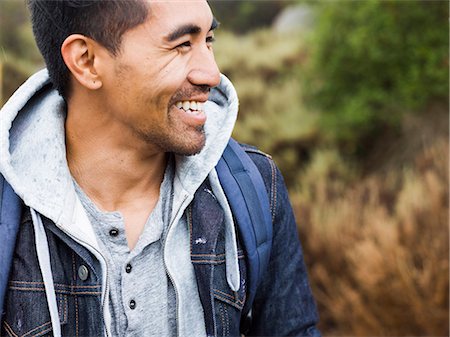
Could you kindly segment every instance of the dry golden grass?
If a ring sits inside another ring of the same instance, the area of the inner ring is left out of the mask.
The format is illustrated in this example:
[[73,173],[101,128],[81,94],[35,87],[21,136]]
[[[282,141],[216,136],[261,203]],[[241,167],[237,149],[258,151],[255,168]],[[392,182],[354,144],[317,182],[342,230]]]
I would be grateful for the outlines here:
[[[443,138],[421,152],[411,167],[372,175],[356,185],[345,183],[346,176],[351,174],[337,155],[330,153],[318,154],[309,169],[302,174],[299,180],[302,184],[293,196],[293,202],[299,224],[299,228],[309,269],[311,282],[318,304],[321,317],[320,326],[324,335],[367,336],[449,336],[449,297],[448,156],[449,148],[447,139]],[[322,172],[317,174],[320,168],[314,167],[314,162],[321,162]]]

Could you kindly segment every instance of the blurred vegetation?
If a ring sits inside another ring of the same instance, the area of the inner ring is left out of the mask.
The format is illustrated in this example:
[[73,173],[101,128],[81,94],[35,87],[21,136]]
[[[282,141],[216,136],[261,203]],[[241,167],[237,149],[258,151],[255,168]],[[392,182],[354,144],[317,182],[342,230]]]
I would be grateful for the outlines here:
[[[234,83],[240,98],[240,116],[233,135],[240,141],[256,144],[263,150],[271,154],[285,175],[298,221],[313,288],[322,318],[320,327],[324,335],[383,336],[449,336],[448,281],[449,244],[448,239],[448,168],[449,146],[448,100],[449,86],[448,3],[444,1],[368,1],[212,1],[211,5],[222,26],[217,32],[216,57],[221,69]],[[35,70],[43,65],[34,44],[24,3],[16,0],[0,0],[0,70],[3,64],[2,94],[4,100]],[[311,8],[314,24],[311,31],[302,30],[279,33],[271,25],[275,17],[294,3]]]
[[289,182],[293,181],[298,172],[298,167],[313,146],[319,136],[317,122],[318,116],[305,108],[300,93],[300,82],[294,70],[302,63],[305,56],[302,50],[302,41],[299,35],[295,33],[290,39],[282,35],[274,34],[269,30],[261,30],[251,34],[251,38],[234,36],[233,34],[221,31],[217,32],[216,58],[223,73],[232,79],[240,98],[240,112],[239,119],[234,132],[235,137],[244,143],[256,143],[265,151],[274,155],[276,160]]
[[[339,155],[332,152],[317,153],[310,166],[301,174],[301,183],[292,197],[304,248],[312,286],[321,316],[320,326],[324,335],[345,336],[449,336],[449,274],[448,159],[449,147],[447,138],[442,135],[432,145],[417,153],[414,165],[406,169],[375,174],[365,178],[350,186],[345,182],[351,172]],[[420,122],[427,123],[422,115]]]
[[310,158],[314,149],[325,147],[335,148],[349,161],[355,162],[364,170],[379,159],[373,156],[380,146],[392,147],[392,140],[398,138],[405,114],[427,114],[431,105],[448,106],[448,6],[447,2],[399,1],[370,1],[353,2],[324,2],[314,3],[316,28],[307,36],[303,32],[280,35],[268,29],[253,32],[249,36],[238,36],[218,31],[217,58],[223,72],[231,77],[237,88],[241,99],[240,121],[235,132],[236,137],[245,142],[257,141],[264,150],[274,155],[290,182],[296,177],[296,168]]
[[374,137],[381,137],[387,128],[397,129],[401,123],[403,114],[415,111],[421,113],[429,102],[443,101],[447,106],[449,89],[448,56],[449,45],[448,36],[448,1],[388,1],[369,0],[356,1],[343,5],[342,1],[316,3],[317,24],[314,33],[309,40],[310,50],[309,61],[301,70],[304,92],[307,101],[322,112],[320,123],[321,133],[333,142],[338,142],[342,151],[353,154],[363,155],[369,150]]
[[449,156],[448,81],[448,4],[444,2],[404,1],[369,1],[349,2],[306,2],[313,8],[315,26],[309,35],[303,31],[280,34],[271,29],[257,29],[244,36],[219,30],[215,55],[223,72],[232,79],[240,96],[240,114],[234,136],[244,142],[255,143],[273,156],[287,178],[310,273],[311,284],[317,300],[321,317],[320,328],[324,335],[357,336],[449,336],[449,273],[448,160]]
[[29,20],[29,15],[24,1],[12,0],[0,0],[0,97],[0,104],[8,98],[15,89],[28,78],[28,76],[38,68],[43,66],[43,62],[35,43],[31,30]]
[[280,12],[285,7],[294,2],[293,0],[287,0],[269,1],[265,0],[253,1],[231,0],[209,0],[208,2],[210,5],[213,12],[219,14],[218,20],[227,29],[235,33],[245,33],[258,27],[258,28],[270,26],[274,19]]

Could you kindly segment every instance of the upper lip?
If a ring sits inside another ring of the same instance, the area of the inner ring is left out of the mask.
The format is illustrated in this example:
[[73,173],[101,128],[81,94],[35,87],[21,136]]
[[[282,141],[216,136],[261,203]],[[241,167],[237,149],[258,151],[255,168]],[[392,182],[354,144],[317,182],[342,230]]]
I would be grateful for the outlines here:
[[192,102],[192,101],[197,102],[204,103],[208,100],[208,96],[201,96],[203,97],[199,97],[183,98],[178,100],[174,103],[179,102],[183,102],[187,101]]

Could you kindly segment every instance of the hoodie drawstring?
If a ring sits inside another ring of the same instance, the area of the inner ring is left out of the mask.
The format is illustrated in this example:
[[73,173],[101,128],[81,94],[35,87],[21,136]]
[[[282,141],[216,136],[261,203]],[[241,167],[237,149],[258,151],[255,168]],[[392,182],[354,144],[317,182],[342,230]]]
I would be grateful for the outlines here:
[[232,213],[228,202],[220,183],[216,170],[214,168],[209,175],[209,179],[212,190],[224,212],[225,220],[225,246],[226,268],[227,283],[233,291],[238,291],[240,287],[240,274],[238,262],[237,245],[235,229]]
[[57,304],[52,272],[47,238],[41,217],[35,210],[31,208],[31,213],[35,236],[36,248],[39,265],[43,279],[47,301],[49,309],[54,337],[61,337],[61,330],[60,321]]

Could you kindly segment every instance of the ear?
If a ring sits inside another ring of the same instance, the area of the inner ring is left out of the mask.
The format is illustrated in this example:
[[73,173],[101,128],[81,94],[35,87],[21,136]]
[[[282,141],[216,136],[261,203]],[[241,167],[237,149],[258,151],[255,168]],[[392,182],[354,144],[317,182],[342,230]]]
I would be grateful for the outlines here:
[[76,80],[83,86],[91,90],[96,90],[102,87],[102,82],[100,77],[97,72],[95,59],[97,51],[100,46],[91,39],[81,34],[73,34],[66,38],[61,47],[61,51],[64,62]]

